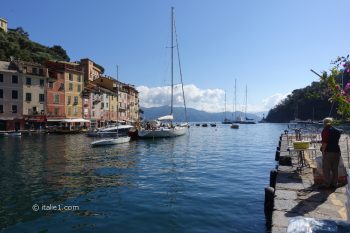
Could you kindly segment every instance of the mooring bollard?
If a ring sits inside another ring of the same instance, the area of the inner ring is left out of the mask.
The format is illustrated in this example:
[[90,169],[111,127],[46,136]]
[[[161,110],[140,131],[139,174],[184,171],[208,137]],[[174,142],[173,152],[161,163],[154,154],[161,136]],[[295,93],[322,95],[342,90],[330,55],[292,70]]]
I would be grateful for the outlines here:
[[280,155],[280,151],[278,150],[276,150],[275,157],[275,161],[279,161]]
[[272,216],[274,205],[274,192],[275,192],[274,188],[270,187],[265,187],[265,197],[264,206],[264,210],[266,221],[266,226],[270,227],[272,223]]
[[270,187],[274,188],[274,189],[276,188],[276,184],[278,172],[276,169],[274,169],[270,171]]

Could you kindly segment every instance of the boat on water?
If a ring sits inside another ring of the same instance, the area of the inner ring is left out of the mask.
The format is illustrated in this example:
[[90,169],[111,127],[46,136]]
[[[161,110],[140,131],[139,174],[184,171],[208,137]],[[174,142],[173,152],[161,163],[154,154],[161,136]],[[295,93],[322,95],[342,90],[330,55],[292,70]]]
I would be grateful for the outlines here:
[[203,127],[208,127],[208,124],[207,123],[203,123],[202,126]]
[[211,127],[215,127],[218,126],[214,123],[211,123],[210,125]]
[[94,141],[91,144],[91,146],[95,147],[98,146],[102,146],[113,145],[117,144],[126,143],[130,141],[130,137],[128,136],[123,136],[125,137],[108,138],[103,139]]
[[23,134],[20,132],[12,131],[14,132],[6,132],[8,133],[4,135],[11,136],[20,136]]
[[[94,141],[91,144],[92,147],[99,146],[113,145],[117,144],[126,143],[130,141],[131,137],[127,135],[129,131],[129,130],[134,127],[130,125],[118,125],[110,127],[109,127],[102,129],[98,132],[97,131],[97,135],[101,135],[105,136],[110,135],[115,136],[111,138],[107,138]],[[117,104],[118,102],[119,90],[119,83],[116,88],[117,96]],[[119,78],[118,74],[119,74],[118,64],[117,67],[117,84],[118,82]],[[122,130],[126,131],[126,136],[125,134],[121,135],[119,135],[119,131],[121,134]],[[119,112],[119,105],[118,103],[117,105],[117,112]],[[118,113],[117,115],[117,123],[118,121]]]
[[[141,138],[168,138],[180,136],[186,134],[188,130],[188,124],[180,124],[176,125],[173,123],[174,119],[173,114],[174,92],[174,71],[173,67],[174,61],[174,48],[178,49],[177,50],[178,60],[179,58],[179,50],[176,31],[174,15],[174,6],[171,9],[171,68],[171,97],[170,114],[162,117],[160,117],[156,120],[143,123],[142,127],[138,131],[138,136]],[[184,102],[185,112],[186,122],[187,118],[186,105],[184,91],[182,79],[182,73],[180,64],[179,60],[179,68],[181,81],[183,98]],[[174,34],[176,41],[176,46],[174,46]]]
[[111,125],[104,128],[96,129],[98,130],[93,130],[89,131],[86,135],[89,137],[112,137],[117,135],[122,136],[127,136],[129,132],[129,130],[133,128],[135,126],[129,125]]
[[195,126],[200,126],[200,124],[198,123],[196,123]]
[[233,123],[240,124],[256,124],[256,121],[253,119],[249,119],[247,116],[247,87],[246,85],[245,100],[245,116],[242,120],[242,117],[237,117],[235,121],[231,122]]
[[239,125],[237,124],[232,124],[230,127],[230,128],[235,129],[239,129]]
[[224,113],[224,121],[223,119],[222,124],[232,124],[232,121],[226,117],[227,110],[226,109],[226,91],[225,93],[225,98]]

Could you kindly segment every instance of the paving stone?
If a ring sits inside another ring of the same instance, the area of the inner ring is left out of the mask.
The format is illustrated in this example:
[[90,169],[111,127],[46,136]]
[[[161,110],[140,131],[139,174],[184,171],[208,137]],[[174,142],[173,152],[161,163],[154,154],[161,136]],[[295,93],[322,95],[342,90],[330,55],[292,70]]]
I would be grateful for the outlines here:
[[273,212],[273,216],[272,217],[273,221],[272,223],[273,227],[288,227],[288,219],[285,215],[285,212],[276,210],[276,211]]
[[297,199],[297,191],[287,190],[276,190],[275,193],[276,199],[278,199],[293,200]]
[[271,230],[271,233],[286,233],[287,231],[287,227],[283,227],[273,226]]
[[296,207],[299,203],[299,202],[293,200],[289,200],[275,199],[274,206],[275,209],[277,210],[284,211],[288,211]]

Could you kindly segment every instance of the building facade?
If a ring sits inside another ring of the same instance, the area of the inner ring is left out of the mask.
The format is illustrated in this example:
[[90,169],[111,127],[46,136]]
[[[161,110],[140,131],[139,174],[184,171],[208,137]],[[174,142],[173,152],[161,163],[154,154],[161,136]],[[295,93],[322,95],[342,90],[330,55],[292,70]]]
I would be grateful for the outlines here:
[[24,128],[23,109],[23,90],[22,75],[17,71],[15,66],[9,62],[0,61],[0,130],[18,130]]
[[3,31],[7,33],[8,31],[8,24],[6,20],[1,18],[0,19],[0,27]]
[[25,122],[25,129],[39,129],[43,128],[46,121],[46,107],[47,85],[49,77],[47,68],[40,64],[20,61],[13,61],[14,65],[20,74],[20,78],[22,79],[23,88],[22,89],[23,93],[22,96],[22,112]]

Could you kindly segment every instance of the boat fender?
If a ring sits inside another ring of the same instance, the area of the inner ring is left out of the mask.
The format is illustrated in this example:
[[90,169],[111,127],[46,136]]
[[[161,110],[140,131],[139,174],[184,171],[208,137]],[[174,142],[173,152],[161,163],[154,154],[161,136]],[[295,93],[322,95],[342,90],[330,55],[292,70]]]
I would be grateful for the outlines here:
[[271,187],[265,187],[265,197],[264,206],[264,210],[266,221],[266,226],[270,227],[272,223],[272,214],[274,206],[274,197],[275,189]]
[[279,161],[280,155],[280,151],[278,150],[276,150],[275,157],[275,161]]
[[278,144],[279,147],[281,147],[281,139]]
[[276,186],[276,183],[278,172],[276,169],[274,169],[270,171],[270,187],[274,188],[275,190]]
[[280,147],[278,146],[277,145],[276,150],[280,151]]

